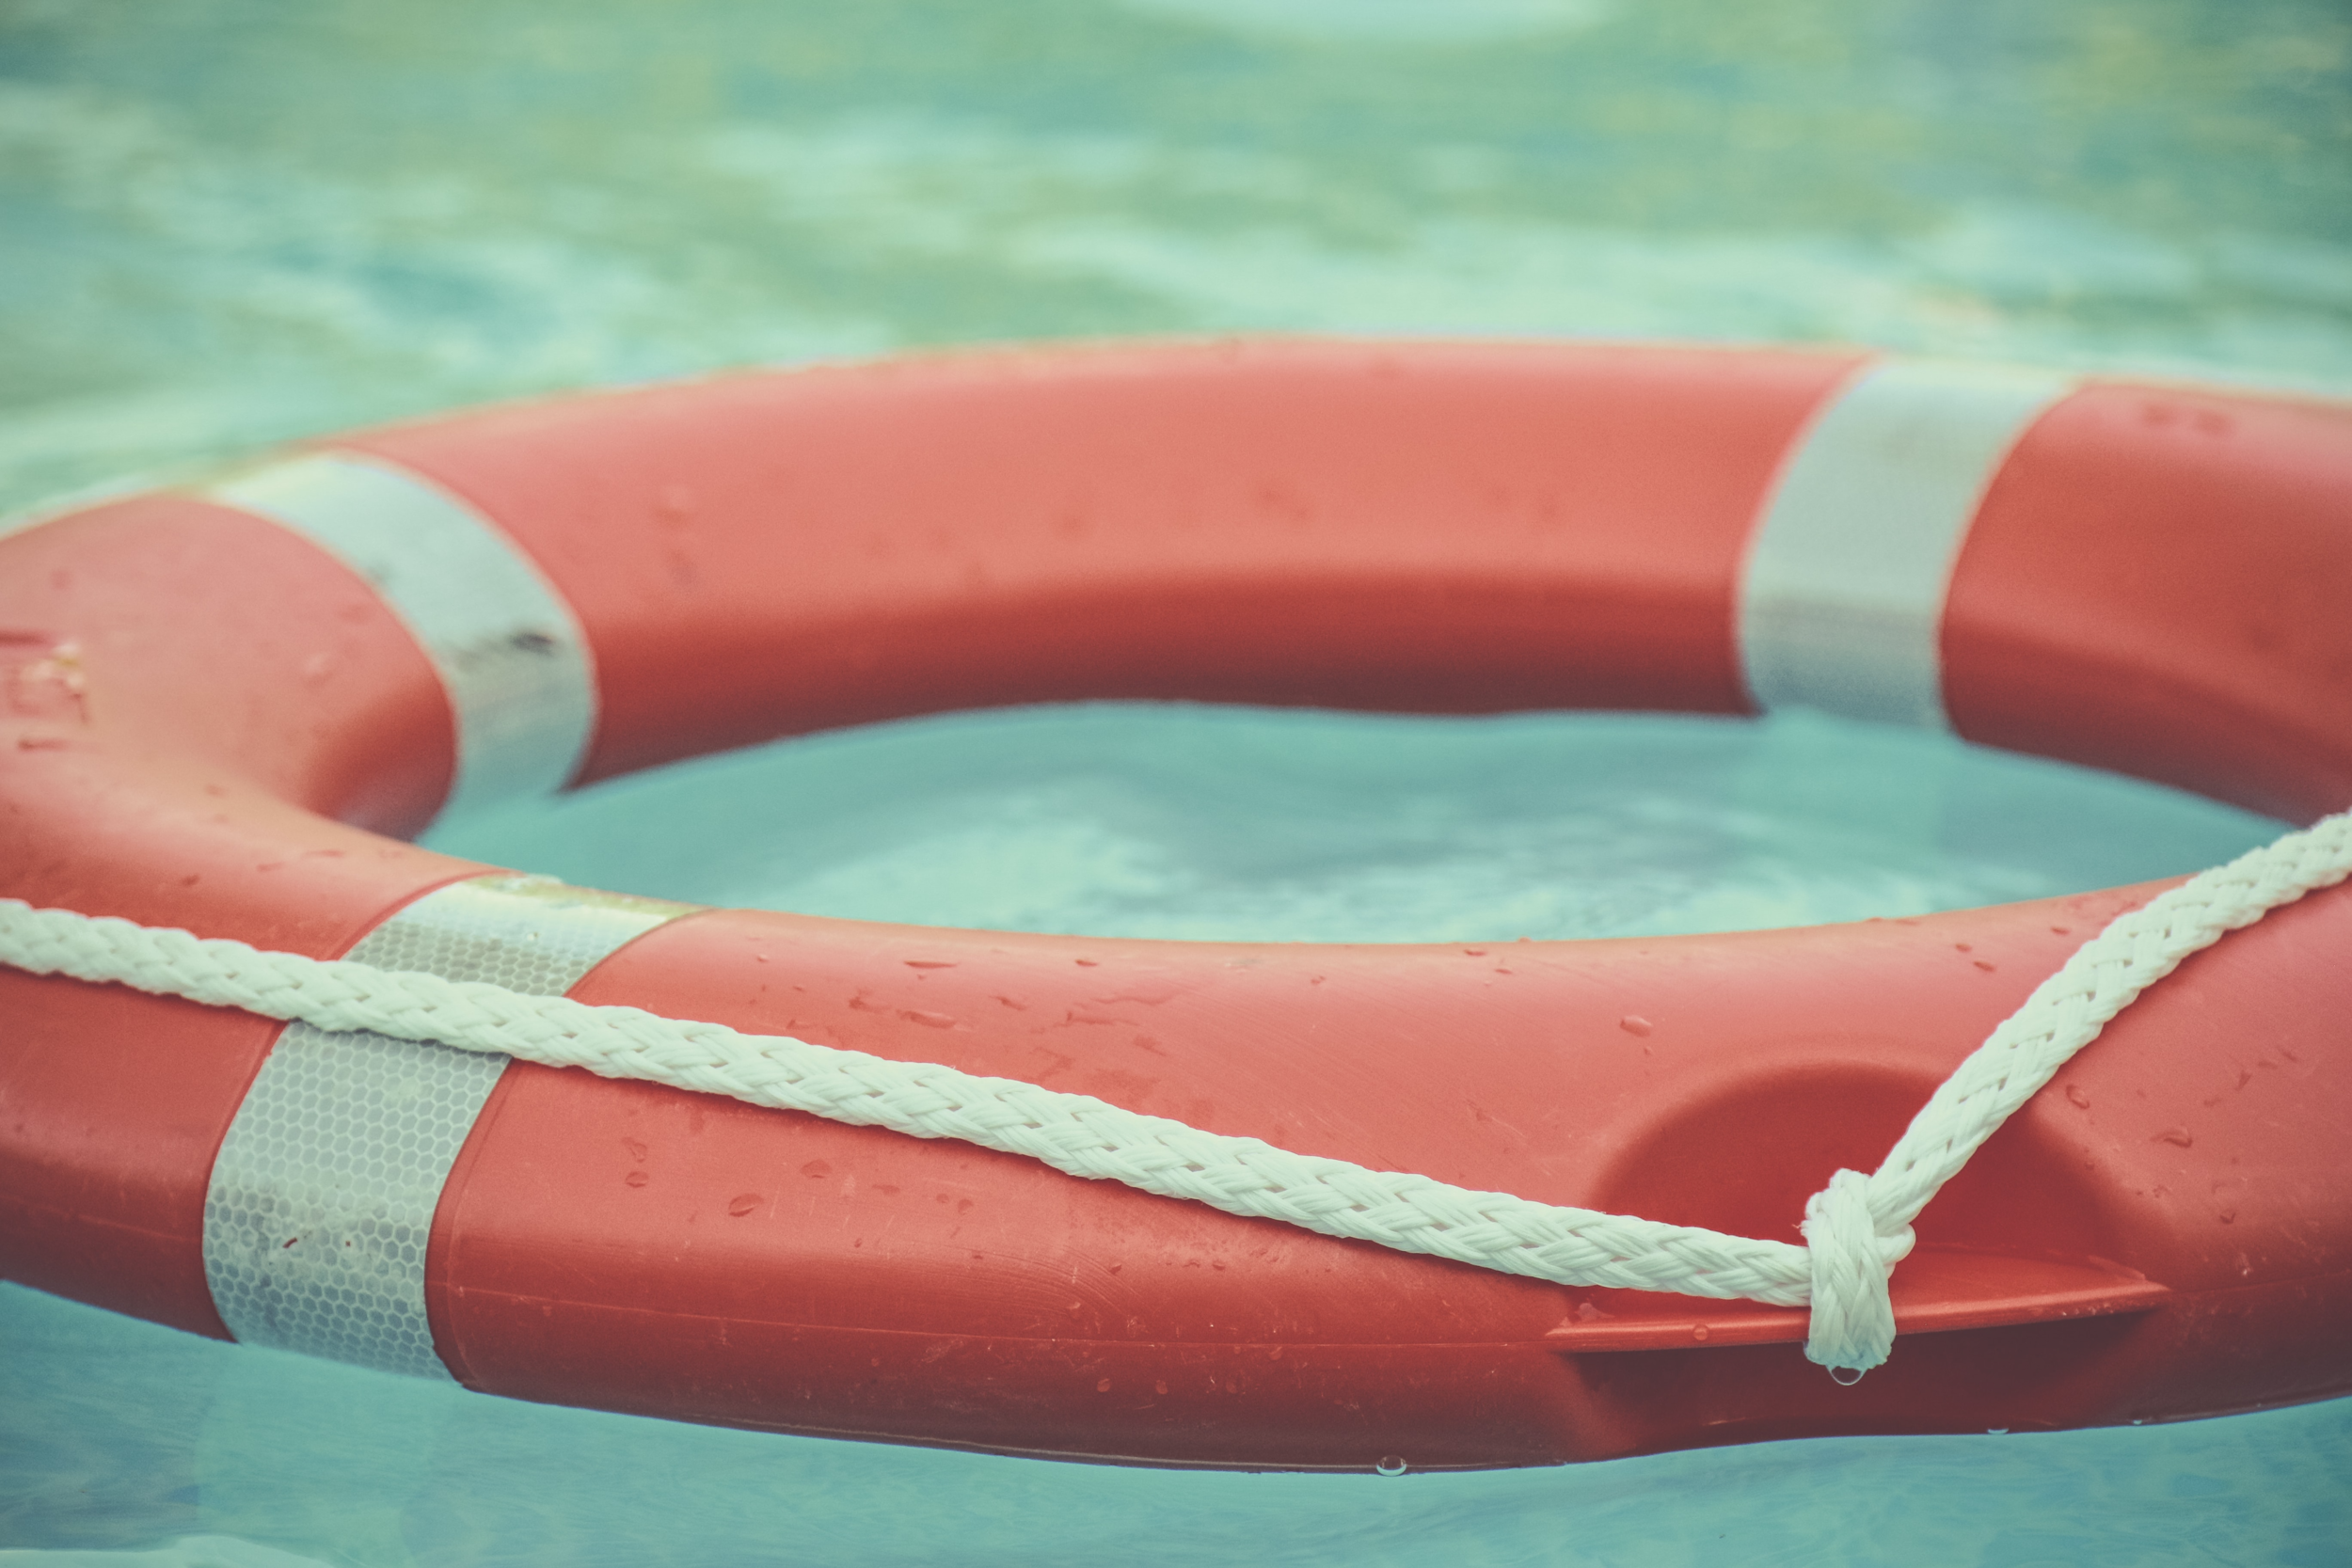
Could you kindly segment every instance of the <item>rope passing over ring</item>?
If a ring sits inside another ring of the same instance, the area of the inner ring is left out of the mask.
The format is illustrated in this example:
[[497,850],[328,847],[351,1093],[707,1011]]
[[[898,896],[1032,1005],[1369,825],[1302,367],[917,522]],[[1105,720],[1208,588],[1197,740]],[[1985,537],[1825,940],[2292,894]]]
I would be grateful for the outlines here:
[[[2352,884],[2323,893],[2163,974],[2222,931],[2343,874],[2352,786],[2352,404],[1831,348],[1282,340],[1028,346],[771,371],[463,411],[344,434],[177,485],[106,493],[0,525],[0,1250],[9,1281],[184,1330],[425,1374],[494,1395],[729,1426],[1139,1464],[1337,1471],[1565,1463],[1807,1433],[2073,1429],[2352,1393]],[[882,924],[762,909],[669,910],[503,872],[420,837],[437,819],[792,736],[1011,705],[1131,699],[1439,714],[1826,710],[2197,793],[2308,832],[2217,874],[1849,924],[1582,942],[1224,942]]]
[[297,955],[0,898],[0,961],[29,972],[115,984],[341,1031],[358,1030],[636,1079],[1026,1156],[1066,1172],[1313,1230],[1551,1281],[1812,1306],[1807,1355],[1849,1383],[1886,1359],[1896,1332],[1886,1281],[1911,1246],[1911,1222],[1984,1141],[2129,1003],[2188,957],[2277,908],[2352,876],[2352,813],[2340,814],[2193,878],[2119,917],[2079,949],[1940,1086],[1871,1177],[1842,1169],[1807,1206],[1804,1247],[1458,1188],[1410,1173],[1381,1172],[1128,1111],[1092,1097],[652,1014]]

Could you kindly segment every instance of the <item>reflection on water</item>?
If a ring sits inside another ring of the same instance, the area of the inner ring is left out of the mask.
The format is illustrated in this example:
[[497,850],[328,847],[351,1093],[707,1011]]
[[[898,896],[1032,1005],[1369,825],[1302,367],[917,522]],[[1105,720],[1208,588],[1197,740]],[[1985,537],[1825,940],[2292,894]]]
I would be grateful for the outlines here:
[[967,927],[1216,941],[1423,942],[1591,938],[1827,924],[2058,895],[2201,870],[2275,838],[2280,824],[2189,797],[1931,736],[1800,713],[1762,722],[1654,715],[1549,715],[1456,720],[1104,703],[945,717],[795,740],[604,784],[556,802],[500,809],[437,828],[426,841],[448,852],[599,886],[698,903]]
[[[2336,1568],[2352,1519],[2342,1483],[2352,1427],[2345,1402],[2117,1433],[1820,1440],[1681,1453],[1559,1469],[1408,1476],[1259,1476],[1077,1465],[730,1432],[517,1403],[265,1350],[218,1345],[0,1285],[0,1398],[11,1463],[0,1471],[0,1543],[38,1542],[61,1557],[0,1555],[0,1568],[135,1568],[63,1556],[66,1549],[142,1549],[196,1534],[255,1542],[339,1568],[1776,1568],[1819,1564],[1878,1568],[2153,1568],[2208,1563]],[[136,1568],[309,1568],[271,1557],[136,1564]]]
[[1607,0],[1119,0],[1132,10],[1228,28],[1248,38],[1381,43],[1391,45],[1457,45],[1529,38],[1588,27],[1606,18],[1613,8]]

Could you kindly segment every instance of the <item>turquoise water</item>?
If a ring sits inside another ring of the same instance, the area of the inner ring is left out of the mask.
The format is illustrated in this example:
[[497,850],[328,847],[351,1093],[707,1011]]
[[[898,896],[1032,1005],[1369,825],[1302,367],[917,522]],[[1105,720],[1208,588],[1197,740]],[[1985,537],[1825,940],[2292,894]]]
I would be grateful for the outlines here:
[[[2341,1491],[2349,1418],[2340,1404],[2110,1433],[1819,1441],[1671,1455],[1565,1469],[1401,1478],[1259,1476],[1069,1465],[718,1431],[537,1407],[114,1322],[11,1287],[0,1287],[11,1345],[8,1395],[56,1410],[54,1443],[11,1453],[9,1492],[37,1478],[56,1487],[35,1507],[8,1499],[11,1536],[89,1549],[213,1537],[328,1564],[822,1565],[826,1568],[1041,1568],[1375,1565],[1379,1568],[1710,1568],[1714,1565],[1913,1564],[2130,1568],[2184,1562],[2336,1568],[2352,1517]],[[299,1568],[298,1563],[230,1545],[148,1568]],[[0,1562],[57,1568],[76,1561],[62,1549]]]
[[0,0],[0,503],[358,422],[560,388],[950,341],[1164,331],[1394,331],[1859,341],[1944,353],[2352,389],[2352,20],[2339,0],[674,0],[659,6],[514,1]]
[[[364,421],[588,385],[984,340],[1274,329],[1839,341],[2352,392],[2352,15],[2325,0],[1071,0],[592,3],[0,0],[0,507]],[[1772,1445],[1550,1472],[1378,1480],[1140,1473],[777,1438],[515,1405],[181,1336],[0,1287],[0,1551],[165,1552],[154,1563],[2326,1563],[2352,1538],[2352,1404],[2114,1433]],[[1568,936],[1836,919],[2031,895],[2207,864],[2267,831],[2254,819],[2082,775],[1843,726],[1537,717],[1478,723],[1112,708],[945,720],[822,738],[443,832],[451,846],[608,886],[851,914],[1152,935],[1322,938]]]
[[824,735],[699,761],[439,827],[425,841],[451,853],[691,902],[969,927],[1205,941],[1405,942],[1592,938],[1826,924],[2051,896],[2203,868],[2277,836],[2282,825],[2169,790],[1899,730],[1800,713],[1763,722],[1663,715],[1535,715],[1454,720],[1146,704],[1103,704],[952,715]]

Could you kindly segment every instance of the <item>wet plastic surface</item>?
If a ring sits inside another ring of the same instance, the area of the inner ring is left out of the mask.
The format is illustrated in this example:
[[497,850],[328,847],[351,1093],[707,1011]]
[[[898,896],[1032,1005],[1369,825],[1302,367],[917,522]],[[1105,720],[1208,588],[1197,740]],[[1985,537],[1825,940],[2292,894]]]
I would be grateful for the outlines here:
[[[1689,1349],[1607,1350],[1552,1331],[1581,1320],[1681,1315],[1316,1238],[1062,1178],[1018,1161],[548,1071],[511,1073],[467,1143],[436,1218],[426,1286],[442,1358],[483,1389],[721,1422],[1159,1462],[1340,1467],[1537,1463],[1794,1433],[2076,1425],[2325,1396],[2352,1375],[2327,1326],[2352,1285],[2352,1181],[2332,1156],[2352,976],[2333,960],[2352,900],[2324,893],[2191,960],[1994,1141],[1921,1225],[1929,1250],[2045,1259],[2076,1272],[1947,1268],[1908,1357],[1852,1391],[1827,1385],[1748,1307],[1688,1314]],[[610,693],[590,772],[800,727],[975,702],[1134,693],[1476,709],[1539,702],[1719,707],[1738,701],[1728,637],[1738,554],[1778,447],[1851,362],[1841,356],[1532,347],[1277,344],[1020,353],[724,382],[507,411],[358,439],[420,467],[516,533],[575,604]],[[2079,941],[2147,888],[1833,929],[1564,945],[1246,948],[925,930],[714,911],[652,932],[592,974],[576,994],[1069,1087],[1222,1132],[1541,1199],[1770,1235],[1838,1164],[1869,1165],[1936,1082]],[[181,690],[168,644],[108,623],[72,580],[22,572],[13,617],[85,627],[88,714],[24,717],[9,785],[33,845],[103,822],[103,850],[23,863],[25,895],[331,954],[389,906],[467,867],[294,812],[368,726],[298,644],[273,643],[249,674],[285,719],[205,725]],[[126,1237],[108,1146],[234,1108],[262,1040],[247,1030],[197,1094],[151,1103],[113,1089],[96,1139],[55,1064],[119,1037],[114,995],[7,975],[39,1023],[15,1047],[46,1131],[19,1144],[9,1196],[28,1279],[89,1300],[151,1301],[169,1247],[82,1240]],[[2216,689],[2153,661],[2144,683],[2259,729],[2273,688],[2330,714],[2346,627],[2325,613],[2250,629],[2232,596],[2179,599],[2171,622],[2094,613],[2027,687],[2045,712],[2086,711],[2152,775],[2201,765],[2208,733],[2095,705],[2100,679],[2174,630],[2269,674]],[[2236,398],[2233,430],[2281,433],[2236,515],[2198,514],[2205,539],[2290,610],[2352,563],[2308,547],[2346,449],[2294,436],[2343,415]],[[2314,812],[2352,792],[2352,737],[2304,721],[2245,760],[2244,793]],[[121,566],[133,500],[9,541]],[[2007,495],[2084,484],[2065,452],[2029,442]],[[1963,553],[1956,594],[1997,605],[2008,579]],[[167,1319],[204,1327],[201,1279],[183,1279]],[[2202,558],[2156,554],[2133,576],[2210,573]],[[201,866],[174,891],[139,867]],[[104,1079],[139,1080],[135,1041]],[[245,591],[223,556],[214,596]]]

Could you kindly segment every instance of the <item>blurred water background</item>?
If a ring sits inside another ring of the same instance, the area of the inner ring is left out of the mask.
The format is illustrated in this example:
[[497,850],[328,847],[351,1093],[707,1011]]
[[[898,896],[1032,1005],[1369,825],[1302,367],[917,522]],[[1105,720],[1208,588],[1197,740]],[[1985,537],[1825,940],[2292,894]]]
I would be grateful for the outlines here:
[[[1834,341],[2344,393],[2352,389],[2352,10],[2332,0],[1061,0],[594,4],[0,0],[0,508],[351,424],[570,388],[988,339],[1277,330]],[[334,1563],[1035,1564],[2340,1563],[2352,1519],[2352,1405],[2109,1433],[1788,1443],[1543,1472],[1380,1480],[1133,1472],[721,1432],[521,1405],[179,1335],[0,1286],[0,1562]],[[1453,721],[1115,706],[955,717],[794,742],[441,830],[448,847],[596,884],[858,916],[1161,936],[1341,940],[1587,935],[1801,923],[1987,902],[2191,869],[2263,839],[2273,825],[2158,791],[1934,740],[1800,718],[1763,725],[1634,716]]]
[[2352,21],[2341,0],[674,0],[662,6],[532,1],[0,0],[0,502],[197,454],[480,400],[754,363],[975,340],[1264,328],[1825,341],[2343,389],[2352,375]]

